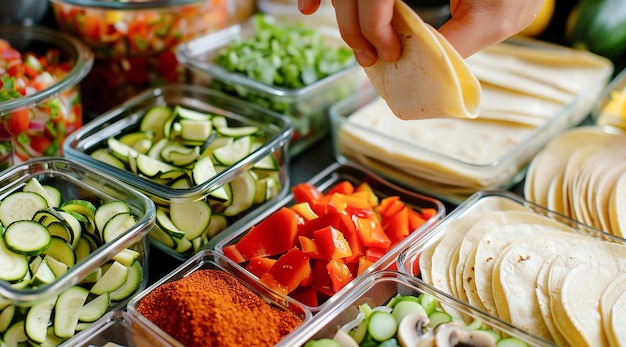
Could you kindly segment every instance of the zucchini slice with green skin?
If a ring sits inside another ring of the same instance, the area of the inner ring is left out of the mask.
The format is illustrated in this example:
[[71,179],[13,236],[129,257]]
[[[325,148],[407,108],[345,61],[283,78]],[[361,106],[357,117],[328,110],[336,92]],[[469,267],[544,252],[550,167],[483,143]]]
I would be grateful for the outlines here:
[[50,247],[51,241],[51,235],[47,228],[41,224],[30,220],[20,220],[12,223],[7,227],[4,233],[4,243],[9,251],[26,256],[34,256],[42,253]]
[[207,231],[211,218],[212,211],[208,203],[203,200],[196,200],[198,201],[179,203],[171,203],[169,215],[174,226],[180,230],[184,231],[184,236],[187,240],[191,240],[203,234]]
[[185,231],[181,230],[175,226],[168,214],[164,208],[158,206],[155,217],[157,226],[167,234],[176,239],[181,239],[185,237]]
[[119,213],[110,218],[110,219],[105,225],[101,233],[102,233],[101,238],[104,243],[108,243],[132,228],[136,225],[136,221],[134,217],[131,213]]
[[47,192],[49,205],[51,207],[59,207],[61,203],[63,200],[61,191],[57,188],[53,186],[47,185],[43,185],[44,190]]
[[22,192],[15,192],[5,197],[0,203],[0,221],[2,225],[7,226],[13,222],[19,220],[31,220],[37,211],[48,207],[48,203],[46,199],[38,193],[20,191]]
[[6,346],[21,346],[27,343],[29,339],[26,334],[25,327],[25,320],[18,320],[10,326],[5,332],[3,336],[3,340]]
[[53,257],[57,260],[69,266],[74,266],[76,262],[76,255],[73,248],[70,243],[61,238],[57,236],[51,236],[50,243],[50,247],[42,253]]
[[98,207],[94,213],[94,217],[95,223],[97,230],[103,230],[107,222],[115,215],[119,213],[130,213],[131,211],[129,206],[126,202],[119,200],[112,200],[106,202]]
[[245,171],[234,179],[229,184],[232,191],[232,202],[224,211],[224,216],[231,217],[239,214],[253,206],[257,187],[256,181],[249,171]]
[[122,301],[128,298],[134,294],[141,286],[143,282],[143,267],[139,261],[135,261],[132,265],[128,267],[128,274],[126,280],[122,286],[115,290],[110,292],[110,296],[111,300],[116,301]]
[[25,332],[28,338],[36,343],[43,344],[46,340],[48,324],[52,315],[53,309],[57,300],[57,296],[55,296],[36,304],[29,309],[25,319]]
[[125,248],[113,257],[112,259],[117,261],[121,263],[126,266],[131,266],[138,258],[139,260],[140,253],[136,251],[129,248]]
[[62,338],[71,338],[75,333],[76,327],[81,310],[86,301],[89,294],[88,290],[79,286],[74,286],[65,290],[59,295],[55,304],[53,322],[55,335]]
[[144,115],[140,123],[140,131],[152,131],[154,134],[154,140],[157,141],[163,138],[163,125],[170,116],[172,112],[170,108],[166,106],[152,106]]
[[16,306],[12,305],[8,305],[7,307],[3,308],[1,312],[0,313],[0,334],[4,333],[9,327],[11,324],[15,315],[16,311]]
[[88,302],[84,304],[80,311],[78,318],[79,322],[93,322],[97,320],[103,316],[108,310],[111,302],[111,296],[109,292],[104,292]]
[[108,269],[102,275],[98,281],[91,287],[90,292],[99,295],[105,292],[111,292],[121,287],[126,281],[128,277],[129,272],[129,268],[120,263],[116,261],[113,261]]
[[126,167],[124,162],[114,155],[110,153],[107,148],[99,148],[90,154],[91,157],[95,159],[105,163],[122,170],[125,170]]
[[48,192],[35,177],[32,177],[24,186],[22,190],[22,191],[27,192],[33,192],[38,194],[45,198],[48,203],[49,206],[54,206],[53,202],[51,197],[48,196]]
[[243,136],[238,138],[231,143],[225,146],[218,148],[213,152],[213,156],[220,164],[225,165],[232,165],[236,163],[244,158],[249,155],[252,147],[252,136]]

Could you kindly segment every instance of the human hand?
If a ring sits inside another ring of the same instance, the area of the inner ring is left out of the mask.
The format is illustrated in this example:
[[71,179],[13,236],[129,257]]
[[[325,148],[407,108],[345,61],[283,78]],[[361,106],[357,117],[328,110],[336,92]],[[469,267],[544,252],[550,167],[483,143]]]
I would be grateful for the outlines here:
[[[438,30],[464,58],[469,56],[486,47],[499,42],[517,33],[529,25],[541,8],[543,0],[450,0],[451,19],[442,25]],[[393,14],[394,0],[333,0],[339,30],[343,39],[355,52],[355,57],[361,66],[372,66],[380,58],[391,63],[399,58],[401,49],[399,39],[391,24]],[[318,9],[321,0],[299,0],[299,9],[304,14],[312,14]]]

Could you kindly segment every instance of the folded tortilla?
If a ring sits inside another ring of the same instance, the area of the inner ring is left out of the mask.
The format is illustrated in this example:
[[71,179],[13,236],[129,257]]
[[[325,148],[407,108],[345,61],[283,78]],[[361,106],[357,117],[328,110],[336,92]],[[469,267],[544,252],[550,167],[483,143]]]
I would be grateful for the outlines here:
[[364,69],[373,86],[381,97],[386,101],[392,111],[398,118],[408,120],[436,118],[474,118],[478,116],[481,94],[480,84],[458,53],[441,34],[425,22],[407,5],[399,0],[395,2],[392,25],[400,37],[402,52],[400,58],[394,62],[387,62],[380,59],[373,65]]

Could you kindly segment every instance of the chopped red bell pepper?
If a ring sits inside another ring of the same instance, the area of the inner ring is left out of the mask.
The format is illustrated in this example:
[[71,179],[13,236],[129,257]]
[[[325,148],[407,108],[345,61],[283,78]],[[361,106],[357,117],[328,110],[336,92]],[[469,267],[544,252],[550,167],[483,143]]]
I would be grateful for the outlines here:
[[237,263],[243,263],[248,260],[241,254],[241,253],[237,248],[237,244],[232,244],[226,246],[222,248],[222,251],[226,257]]
[[279,257],[269,270],[261,276],[260,281],[275,289],[275,290],[284,294],[288,294],[300,285],[303,281],[309,277],[311,273],[310,258],[300,250],[296,248],[292,248],[287,252]]
[[296,204],[290,207],[303,219],[303,222],[307,222],[311,220],[315,219],[319,217],[313,210],[308,202],[302,202]]
[[318,247],[319,252],[324,259],[328,259],[333,258],[340,259],[352,256],[352,252],[349,244],[342,232],[331,226],[328,226],[321,229],[314,231],[314,240]]
[[253,257],[248,263],[245,268],[245,269],[249,271],[257,277],[260,278],[266,272],[271,268],[276,261],[276,259],[265,257]]
[[311,258],[318,259],[323,259],[324,257],[320,252],[319,246],[318,245],[316,241],[312,239],[305,236],[298,236],[299,243],[300,245],[300,249]]
[[324,295],[329,297],[333,295],[334,293],[330,276],[327,267],[326,267],[328,262],[324,260],[311,259],[311,268],[313,280],[310,286],[320,293]]
[[251,228],[236,244],[237,249],[245,259],[249,260],[256,256],[272,256],[282,254],[296,246],[298,227],[297,223],[296,212],[286,207],[283,207],[256,225]]
[[405,203],[401,201],[399,196],[388,196],[390,197],[383,198],[380,203],[376,209],[381,215],[388,215],[386,216],[394,215],[400,211],[400,210],[405,207]]
[[423,225],[426,221],[422,214],[418,212],[413,209],[410,209],[408,218],[409,220],[409,227],[412,233],[412,231],[414,231]]
[[293,195],[295,200],[297,203],[304,202],[312,203],[320,199],[324,194],[315,187],[310,184],[306,183],[301,183],[291,188],[291,191]]
[[370,266],[374,264],[374,261],[373,261],[369,259],[365,256],[361,256],[358,260],[357,276],[360,275],[368,269],[370,268]]
[[317,290],[311,287],[300,286],[290,293],[290,297],[310,307],[317,307],[319,304],[317,296]]
[[391,244],[394,245],[403,240],[408,236],[413,229],[409,230],[409,216],[410,206],[404,206],[400,211],[393,215],[381,215],[382,220],[382,224],[386,234],[389,238],[391,240]]
[[364,247],[370,247],[388,249],[391,244],[391,240],[387,236],[382,228],[381,224],[376,220],[372,218],[364,218],[353,216],[353,220],[356,227],[359,238]]
[[361,182],[355,189],[355,193],[365,193],[369,202],[371,206],[375,207],[379,205],[379,199],[378,197],[371,187],[367,182]]
[[337,259],[330,259],[326,266],[329,275],[331,280],[333,293],[335,293],[342,289],[346,285],[354,279],[352,273],[347,265],[341,261]]
[[336,184],[328,190],[325,194],[327,195],[331,195],[335,193],[339,193],[345,195],[349,195],[353,193],[355,189],[351,182],[347,181],[343,181],[337,184]]

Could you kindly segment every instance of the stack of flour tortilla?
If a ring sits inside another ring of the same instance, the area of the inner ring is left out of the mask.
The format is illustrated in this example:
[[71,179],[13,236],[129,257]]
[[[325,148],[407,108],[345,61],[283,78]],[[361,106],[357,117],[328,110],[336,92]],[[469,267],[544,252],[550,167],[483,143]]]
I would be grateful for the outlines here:
[[446,40],[398,1],[393,23],[401,38],[403,52],[398,62],[388,63],[381,60],[365,70],[375,91],[369,103],[341,119],[336,139],[339,154],[347,159],[361,163],[392,179],[452,201],[461,201],[474,192],[487,188],[502,187],[520,179],[519,174],[538,150],[559,131],[577,124],[587,115],[594,100],[610,77],[613,69],[611,62],[591,53],[531,40],[516,39],[492,46],[463,61]]

